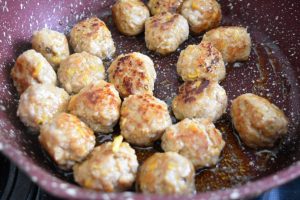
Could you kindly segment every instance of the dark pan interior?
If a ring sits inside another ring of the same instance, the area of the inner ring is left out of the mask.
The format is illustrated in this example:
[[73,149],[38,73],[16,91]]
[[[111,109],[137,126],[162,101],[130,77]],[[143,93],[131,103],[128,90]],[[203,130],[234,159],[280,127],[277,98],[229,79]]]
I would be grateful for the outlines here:
[[[291,0],[263,1],[258,0],[246,1],[220,0],[223,16],[222,25],[240,25],[248,28],[252,38],[253,43],[250,61],[226,65],[227,74],[226,78],[221,84],[226,90],[230,101],[241,94],[251,92],[267,98],[284,110],[290,121],[289,134],[279,142],[275,148],[255,151],[244,146],[239,139],[231,123],[231,119],[228,111],[216,124],[223,134],[226,144],[219,163],[216,167],[202,169],[197,172],[196,183],[198,192],[213,191],[226,188],[231,188],[275,173],[291,165],[300,159],[299,137],[300,107],[300,94],[299,90],[300,76],[300,61],[298,49],[300,48],[300,2]],[[122,53],[137,51],[148,55],[153,59],[158,75],[155,87],[155,96],[166,101],[169,105],[176,94],[179,86],[182,82],[176,72],[176,64],[180,50],[184,49],[188,44],[198,44],[203,36],[191,36],[188,41],[183,44],[177,52],[164,57],[155,54],[146,48],[143,35],[136,37],[127,37],[119,34],[112,22],[110,7],[114,1],[106,0],[102,1],[88,0],[42,1],[34,0],[26,2],[20,0],[16,1],[0,1],[0,43],[1,47],[0,52],[0,126],[1,130],[0,139],[0,149],[12,159],[23,159],[28,165],[18,163],[28,173],[32,175],[31,170],[38,174],[32,178],[35,182],[42,175],[36,172],[35,166],[39,166],[43,171],[68,182],[73,183],[71,172],[65,172],[58,169],[45,154],[39,145],[36,135],[31,135],[15,115],[19,98],[10,78],[10,71],[17,56],[26,50],[31,48],[30,39],[33,31],[45,27],[51,28],[68,34],[71,27],[78,21],[87,17],[96,15],[105,21],[112,33],[117,49],[116,56]],[[159,142],[152,148],[136,148],[140,163],[155,151],[161,151]],[[98,133],[97,140],[98,144],[111,139],[111,135],[105,136]],[[111,61],[109,60],[105,62],[107,68]],[[119,132],[116,127],[115,135]],[[21,150],[14,153],[14,149]]]

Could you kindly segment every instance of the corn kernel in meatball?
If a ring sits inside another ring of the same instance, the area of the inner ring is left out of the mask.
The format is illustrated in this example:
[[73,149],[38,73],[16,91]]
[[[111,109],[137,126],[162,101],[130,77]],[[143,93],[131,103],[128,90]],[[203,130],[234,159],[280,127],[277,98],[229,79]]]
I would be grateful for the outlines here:
[[169,152],[176,152],[185,157],[189,159],[193,164],[195,168],[208,167],[214,165],[218,162],[220,155],[225,143],[219,130],[215,128],[214,124],[208,119],[200,118],[202,119],[188,119],[188,118],[166,129],[165,133],[162,137],[162,143],[161,145],[164,151]]
[[187,194],[195,194],[195,180],[194,182],[195,171],[193,166],[191,162],[186,158],[174,152],[168,152],[166,153],[156,153],[145,161],[140,168],[138,173],[137,184],[139,190],[146,194],[172,195]]
[[95,137],[93,131],[86,125],[75,116],[70,114],[64,113],[60,113],[47,123],[42,126],[40,131],[39,140],[41,144],[52,158],[61,168],[66,169],[70,169],[75,163],[80,162],[92,151],[95,145]]
[[164,12],[156,15],[148,19],[145,24],[145,37],[146,45],[148,49],[152,50],[164,55],[174,52],[184,41],[188,39],[189,33],[189,29],[187,21],[185,18],[178,14],[173,14],[168,12]]
[[187,118],[209,118],[213,121],[217,120],[225,113],[227,105],[227,98],[226,91],[216,82],[205,80],[201,81],[199,80],[197,81],[189,82],[185,82],[179,89],[179,94],[173,99],[172,106],[173,112],[176,118],[180,120]]
[[129,189],[132,185],[134,183],[138,167],[138,163],[136,155],[135,150],[130,147],[128,143],[122,141],[117,138],[118,141],[111,142],[105,143],[95,148],[85,161],[80,164],[76,164],[73,168],[74,172],[74,178],[77,183],[86,188],[108,192],[120,192]]
[[203,42],[198,45],[189,45],[185,50],[181,51],[177,64],[177,71],[184,81],[192,81],[200,79],[203,79],[215,81],[219,81],[225,78],[226,72],[225,66],[223,60],[221,53],[215,48],[214,48],[212,44],[208,42]]
[[119,0],[113,5],[112,10],[112,14],[114,22],[120,32],[126,35],[131,36],[137,35],[144,31],[144,27],[146,19],[150,17],[150,14],[148,9],[145,5],[141,0]]
[[79,53],[85,51],[98,57],[102,59],[108,58],[112,57],[116,49],[110,32],[105,23],[96,17],[93,17],[80,22],[73,27],[70,34],[70,43],[73,48],[75,52]]
[[181,13],[187,20],[190,26],[191,31],[196,34],[198,34],[210,29],[217,27],[220,23],[222,18],[222,14],[220,5],[219,4],[216,0],[185,0],[181,8]]
[[224,61],[231,63],[231,62],[240,61],[244,61],[248,60],[251,50],[251,41],[250,34],[248,33],[246,28],[241,27],[237,27],[231,26],[233,27],[220,27],[209,31],[203,36],[203,40],[201,41],[211,42],[222,54]]
[[53,67],[56,71],[61,62],[69,56],[69,48],[67,39],[65,35],[56,31],[50,30],[45,28],[38,31],[34,32],[32,39],[32,47],[43,55]]
[[52,67],[44,57],[39,53],[34,50],[28,50],[22,54],[18,57],[14,66],[12,69],[11,74],[14,84],[14,85],[19,93],[20,94],[22,94],[29,86],[41,83],[42,84],[49,84],[56,85],[57,81],[56,73],[55,72]]
[[114,84],[116,88],[119,92],[121,97],[126,97],[132,94],[145,94],[143,93],[153,94],[155,80],[156,78],[156,74],[153,61],[147,56],[140,53],[131,53],[129,54],[121,55],[115,59],[108,69],[109,77],[110,82]]
[[164,12],[169,12],[174,13],[179,12],[181,6],[183,2],[183,0],[149,0],[148,5],[148,6],[150,10],[152,15],[155,15]]
[[172,124],[171,117],[170,117],[166,103],[158,99],[151,95],[147,94],[141,95],[132,95],[126,98],[123,103],[121,109],[121,116],[120,127],[122,136],[126,139],[129,143],[141,146],[148,146],[161,137],[166,128]]
[[233,123],[241,138],[244,143],[248,146],[252,148],[261,148],[272,147],[278,139],[287,134],[288,128],[288,121],[286,117],[282,111],[278,107],[271,103],[266,99],[250,93],[242,95],[238,97],[232,102],[231,113]]
[[112,132],[114,127],[118,121],[120,114],[121,100],[119,96],[118,92],[113,85],[102,80],[98,81],[99,82],[92,83],[84,88],[77,94],[72,97],[69,104],[68,108],[71,113],[77,116],[90,127],[96,132],[107,133]]
[[53,85],[45,84],[36,84],[31,86],[21,95],[17,113],[21,120],[25,125],[29,127],[33,130],[39,130],[40,126],[46,123],[50,120],[57,114],[66,110],[68,105],[69,97],[68,93],[64,91],[64,90]]
[[91,83],[105,78],[105,70],[101,59],[96,56],[90,54],[86,52],[78,53],[73,54],[63,61],[62,62],[58,70],[58,78],[61,84],[68,93],[77,93],[83,88]]

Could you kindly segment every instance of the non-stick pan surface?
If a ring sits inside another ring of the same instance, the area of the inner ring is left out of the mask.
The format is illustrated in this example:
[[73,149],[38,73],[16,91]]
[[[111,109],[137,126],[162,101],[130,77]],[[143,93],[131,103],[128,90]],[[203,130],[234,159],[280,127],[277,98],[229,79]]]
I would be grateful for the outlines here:
[[[226,66],[227,74],[226,78],[221,84],[226,90],[230,101],[243,93],[251,92],[265,97],[283,109],[290,121],[289,134],[279,142],[275,148],[255,151],[245,147],[238,137],[232,125],[228,110],[226,114],[215,124],[222,132],[226,145],[219,164],[215,167],[202,169],[197,172],[196,183],[198,192],[196,196],[185,198],[214,198],[218,199],[237,198],[256,195],[270,188],[286,182],[300,175],[300,126],[300,94],[299,90],[300,78],[300,2],[289,0],[265,1],[257,0],[248,1],[220,0],[223,16],[222,25],[240,25],[248,28],[253,41],[251,56],[248,62],[231,64]],[[19,0],[9,1],[1,0],[0,5],[0,105],[0,149],[36,182],[49,192],[61,197],[70,198],[117,198],[122,199],[126,197],[142,199],[146,197],[141,194],[128,193],[116,194],[106,194],[89,191],[79,187],[74,183],[71,173],[62,171],[56,167],[42,150],[37,140],[37,136],[30,133],[19,120],[16,115],[16,111],[19,98],[10,78],[10,71],[15,61],[16,57],[24,51],[31,48],[30,39],[33,31],[45,27],[60,31],[67,34],[72,26],[80,20],[90,16],[97,16],[106,22],[112,33],[117,47],[117,54],[138,51],[148,55],[153,59],[158,75],[155,88],[155,96],[164,100],[169,104],[178,91],[178,87],[182,82],[176,72],[176,64],[180,50],[184,49],[188,44],[198,44],[203,36],[191,36],[188,41],[181,45],[178,51],[168,56],[162,57],[146,49],[143,35],[136,37],[130,37],[122,36],[116,29],[112,21],[110,9],[114,1],[74,0],[54,1],[56,0],[40,1],[36,0],[26,1]],[[152,148],[143,149],[136,148],[140,163],[155,151],[161,151],[159,142]],[[98,144],[111,139],[112,135],[105,136],[98,134],[97,139]],[[104,63],[109,66],[111,59]],[[116,127],[115,134],[119,133]],[[158,196],[150,196],[158,199]]]

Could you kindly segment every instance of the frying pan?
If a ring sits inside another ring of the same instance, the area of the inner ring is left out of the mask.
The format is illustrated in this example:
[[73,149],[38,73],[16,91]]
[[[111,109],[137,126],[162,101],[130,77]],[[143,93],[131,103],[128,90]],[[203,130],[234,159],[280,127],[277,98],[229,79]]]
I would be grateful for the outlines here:
[[[284,0],[269,1],[265,0],[240,1],[226,0],[221,0],[223,16],[222,25],[237,25],[248,27],[253,43],[250,59],[246,62],[227,65],[227,77],[221,84],[226,90],[230,101],[239,95],[249,92],[264,96],[284,110],[290,121],[289,134],[284,138],[272,149],[250,150],[240,140],[232,125],[228,110],[226,114],[215,124],[221,131],[226,142],[226,146],[218,163],[215,167],[202,169],[197,171],[196,184],[198,191],[197,195],[184,197],[191,199],[235,199],[255,196],[262,192],[296,178],[300,175],[300,125],[300,93],[299,89],[300,79],[300,18],[300,1]],[[117,47],[117,54],[137,51],[149,55],[154,61],[158,76],[155,88],[155,96],[164,100],[169,104],[177,92],[179,86],[182,82],[176,73],[176,62],[180,51],[188,45],[200,43],[202,36],[190,36],[189,40],[180,46],[179,50],[172,54],[164,57],[155,54],[146,49],[143,35],[135,37],[126,37],[119,34],[112,22],[110,9],[114,0],[84,0],[40,1],[36,0],[26,1],[19,0],[11,1],[1,0],[0,5],[0,96],[0,148],[3,153],[14,162],[45,190],[59,197],[66,198],[90,199],[94,198],[109,199],[126,199],[171,198],[152,195],[146,196],[139,193],[133,193],[134,187],[130,192],[106,194],[81,188],[74,183],[71,172],[63,171],[57,168],[40,147],[36,135],[30,133],[17,117],[16,112],[19,98],[10,78],[10,71],[15,61],[16,57],[26,50],[31,48],[30,39],[34,30],[47,27],[67,34],[72,26],[80,20],[90,16],[97,16],[106,22],[112,33]],[[152,148],[136,148],[140,163],[155,151],[161,151],[159,142]],[[97,144],[110,140],[113,134],[105,136],[97,134]],[[107,68],[112,60],[107,60],[105,64]],[[181,200],[183,197],[174,197]],[[117,127],[114,134],[118,133]]]

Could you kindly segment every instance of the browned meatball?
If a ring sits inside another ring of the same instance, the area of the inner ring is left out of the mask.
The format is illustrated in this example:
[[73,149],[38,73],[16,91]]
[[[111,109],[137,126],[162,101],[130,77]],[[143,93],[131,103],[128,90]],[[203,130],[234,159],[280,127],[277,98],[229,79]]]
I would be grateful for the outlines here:
[[147,56],[140,53],[135,52],[131,53],[123,55],[123,54],[119,56],[113,61],[108,70],[110,82],[114,84],[116,88],[119,92],[121,97],[126,97],[132,94],[145,94],[143,93],[153,94],[155,80],[156,78],[156,73],[153,61]]
[[194,168],[192,164],[189,160],[182,156],[176,153],[172,152],[165,153],[157,153],[152,156],[145,161],[140,168],[137,180],[137,184],[139,189],[144,193],[148,194],[150,193],[155,194],[166,195],[191,194],[195,193],[195,185],[194,180],[195,172]]
[[130,147],[128,143],[122,141],[122,137],[117,137],[113,143],[109,142],[101,145],[95,148],[90,155],[83,163],[77,164],[73,167],[74,173],[74,177],[75,181],[84,187],[97,190],[108,192],[118,192],[126,190],[130,188],[135,180],[138,167],[138,163],[136,155],[135,150]]
[[226,91],[217,82],[213,81],[203,80],[204,81],[197,80],[199,81],[185,82],[179,89],[179,93],[173,100],[172,105],[172,109],[174,114],[177,119],[181,120],[185,118],[209,118],[213,121],[217,120],[225,113],[227,106],[227,98]]
[[160,138],[167,127],[169,127],[172,123],[171,118],[169,114],[168,108],[166,103],[158,99],[151,95],[147,94],[141,95],[132,95],[126,98],[122,104],[121,113],[120,127],[122,136],[130,143],[142,146],[147,146],[152,145],[152,143]]
[[190,28],[192,32],[198,34],[205,31],[218,26],[220,24],[222,17],[221,8],[219,4],[216,0],[185,0],[181,8],[181,14],[187,19],[190,26]]
[[115,126],[119,119],[120,114],[121,100],[118,92],[113,85],[102,80],[98,81],[90,84],[82,89],[78,94],[73,96],[70,101],[68,108],[71,113],[77,116],[84,122],[90,126],[95,132],[108,133],[113,131],[113,127]]
[[162,138],[162,148],[166,151],[176,152],[187,158],[194,164],[195,168],[208,167],[217,163],[220,155],[225,143],[219,130],[215,128],[215,127],[211,120],[202,118],[200,119],[185,119],[178,123],[167,128]]
[[231,26],[229,27],[221,27],[208,31],[203,37],[202,43],[203,42],[211,42],[222,54],[224,61],[228,62],[243,61],[248,60],[251,50],[251,41],[250,34],[248,33],[246,28],[240,27]]
[[91,152],[95,145],[95,137],[93,131],[85,124],[81,121],[75,116],[70,114],[65,113],[61,113],[54,117],[50,122],[43,125],[40,132],[39,140],[42,145],[53,159],[60,167],[64,169],[68,169],[72,167],[76,162],[80,162]]
[[119,31],[124,34],[130,36],[138,35],[139,33],[143,32],[146,19],[150,17],[150,14],[148,9],[145,5],[141,0],[119,0],[113,5],[112,9],[112,13],[114,21]]
[[266,99],[250,93],[244,94],[238,97],[232,102],[231,113],[233,123],[241,138],[246,145],[253,148],[257,148],[272,147],[277,140],[284,135],[287,134],[288,128],[288,121],[286,117],[282,111],[278,107],[271,103]]

